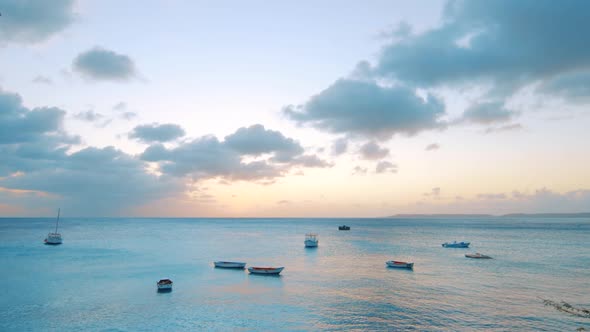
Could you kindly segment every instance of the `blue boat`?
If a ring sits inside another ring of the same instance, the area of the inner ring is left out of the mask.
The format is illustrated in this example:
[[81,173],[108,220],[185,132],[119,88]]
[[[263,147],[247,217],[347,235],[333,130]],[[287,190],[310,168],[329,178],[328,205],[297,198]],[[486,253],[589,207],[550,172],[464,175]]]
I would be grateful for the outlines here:
[[442,247],[449,248],[468,248],[470,244],[470,242],[458,242],[454,241],[451,243],[447,242],[442,244]]

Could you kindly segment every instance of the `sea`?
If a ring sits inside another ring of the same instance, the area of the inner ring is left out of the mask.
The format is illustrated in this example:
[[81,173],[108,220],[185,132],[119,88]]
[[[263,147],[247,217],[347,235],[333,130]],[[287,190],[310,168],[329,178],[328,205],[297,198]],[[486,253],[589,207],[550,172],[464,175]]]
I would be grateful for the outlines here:
[[[54,219],[0,218],[0,331],[305,331],[316,330],[339,331],[575,331],[580,328],[590,329],[590,319],[574,316],[544,305],[544,299],[590,308],[590,219],[586,218],[489,218],[388,219],[274,219],[62,218],[59,222],[64,244],[57,246],[43,245],[43,239],[54,226]],[[213,268],[215,260],[244,261],[249,266],[284,266],[281,276],[250,275],[247,271]],[[386,268],[388,259],[415,262],[413,270]],[[162,278],[171,278],[174,284],[172,293],[157,293],[156,282]],[[314,249],[304,248],[305,234],[309,232],[318,233],[319,246]],[[469,249],[443,248],[440,244],[452,240],[472,242]],[[478,252],[492,256],[491,260],[468,259],[464,254]],[[350,231],[338,231],[338,225],[350,225]]]

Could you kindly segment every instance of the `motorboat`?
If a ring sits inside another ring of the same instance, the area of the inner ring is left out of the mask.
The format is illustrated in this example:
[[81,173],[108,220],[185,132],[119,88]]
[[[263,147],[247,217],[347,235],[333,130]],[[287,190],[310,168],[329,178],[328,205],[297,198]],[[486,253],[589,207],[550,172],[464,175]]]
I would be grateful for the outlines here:
[[319,239],[317,238],[317,234],[311,233],[307,233],[305,236],[305,242],[304,240],[305,246],[306,247],[317,247],[319,243]]
[[461,242],[453,241],[452,243],[448,242],[442,244],[442,247],[449,248],[468,248],[470,244],[470,242]]
[[249,273],[254,274],[275,275],[279,275],[284,268],[285,267],[249,267],[248,269]]
[[475,253],[473,254],[465,254],[465,257],[469,258],[480,259],[492,259],[492,257],[490,256],[479,253]]
[[157,282],[157,288],[159,292],[163,292],[170,291],[172,290],[172,286],[173,284],[172,280],[168,279],[162,279]]
[[215,261],[213,265],[217,268],[226,268],[243,269],[246,265],[246,263],[244,262],[237,262],[219,261]]
[[414,262],[393,261],[393,260],[391,261],[387,261],[386,263],[388,267],[397,268],[413,269]]
[[61,234],[57,232],[58,228],[58,225],[60,217],[60,209],[58,209],[58,213],[55,226],[55,231],[53,232],[49,232],[47,236],[43,242],[47,245],[57,245],[62,244],[62,239]]
[[350,227],[345,225],[342,225],[337,228],[340,230],[350,230]]

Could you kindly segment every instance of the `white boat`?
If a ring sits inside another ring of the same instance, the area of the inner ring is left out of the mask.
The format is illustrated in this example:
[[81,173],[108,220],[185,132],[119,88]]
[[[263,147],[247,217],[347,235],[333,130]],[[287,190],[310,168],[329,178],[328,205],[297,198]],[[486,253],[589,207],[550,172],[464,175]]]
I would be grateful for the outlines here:
[[443,247],[448,248],[468,248],[470,244],[470,242],[461,242],[453,241],[452,243],[448,242],[442,244]]
[[305,246],[306,247],[317,247],[319,242],[319,239],[317,238],[317,234],[309,233],[308,232],[305,236],[305,242],[304,240]]
[[169,279],[165,278],[167,279],[162,279],[157,282],[157,285],[158,291],[171,291],[172,289],[173,282]]
[[391,261],[387,261],[386,263],[388,267],[397,268],[413,269],[414,262],[393,261],[393,260]]
[[259,274],[272,275],[276,275],[280,274],[284,267],[249,267],[248,270],[251,274]]
[[478,253],[473,253],[475,254],[465,254],[465,257],[469,258],[482,259],[493,259],[491,258],[493,257]]
[[55,231],[53,232],[49,232],[47,236],[43,242],[47,245],[57,245],[62,244],[62,239],[61,234],[57,232],[60,215],[60,209],[58,209],[58,215],[56,220]]
[[243,269],[246,265],[246,263],[242,262],[237,262],[219,261],[215,261],[213,265],[217,268],[228,268]]

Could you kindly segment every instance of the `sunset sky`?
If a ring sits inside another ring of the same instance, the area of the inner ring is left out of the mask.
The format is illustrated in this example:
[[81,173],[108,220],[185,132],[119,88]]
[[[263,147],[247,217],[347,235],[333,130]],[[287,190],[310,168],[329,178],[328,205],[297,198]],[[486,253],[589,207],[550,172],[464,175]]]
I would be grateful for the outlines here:
[[0,1],[0,216],[48,216],[61,207],[65,216],[288,217],[376,217],[404,213],[457,213],[574,212],[590,211],[590,2],[586,1],[261,1]]

